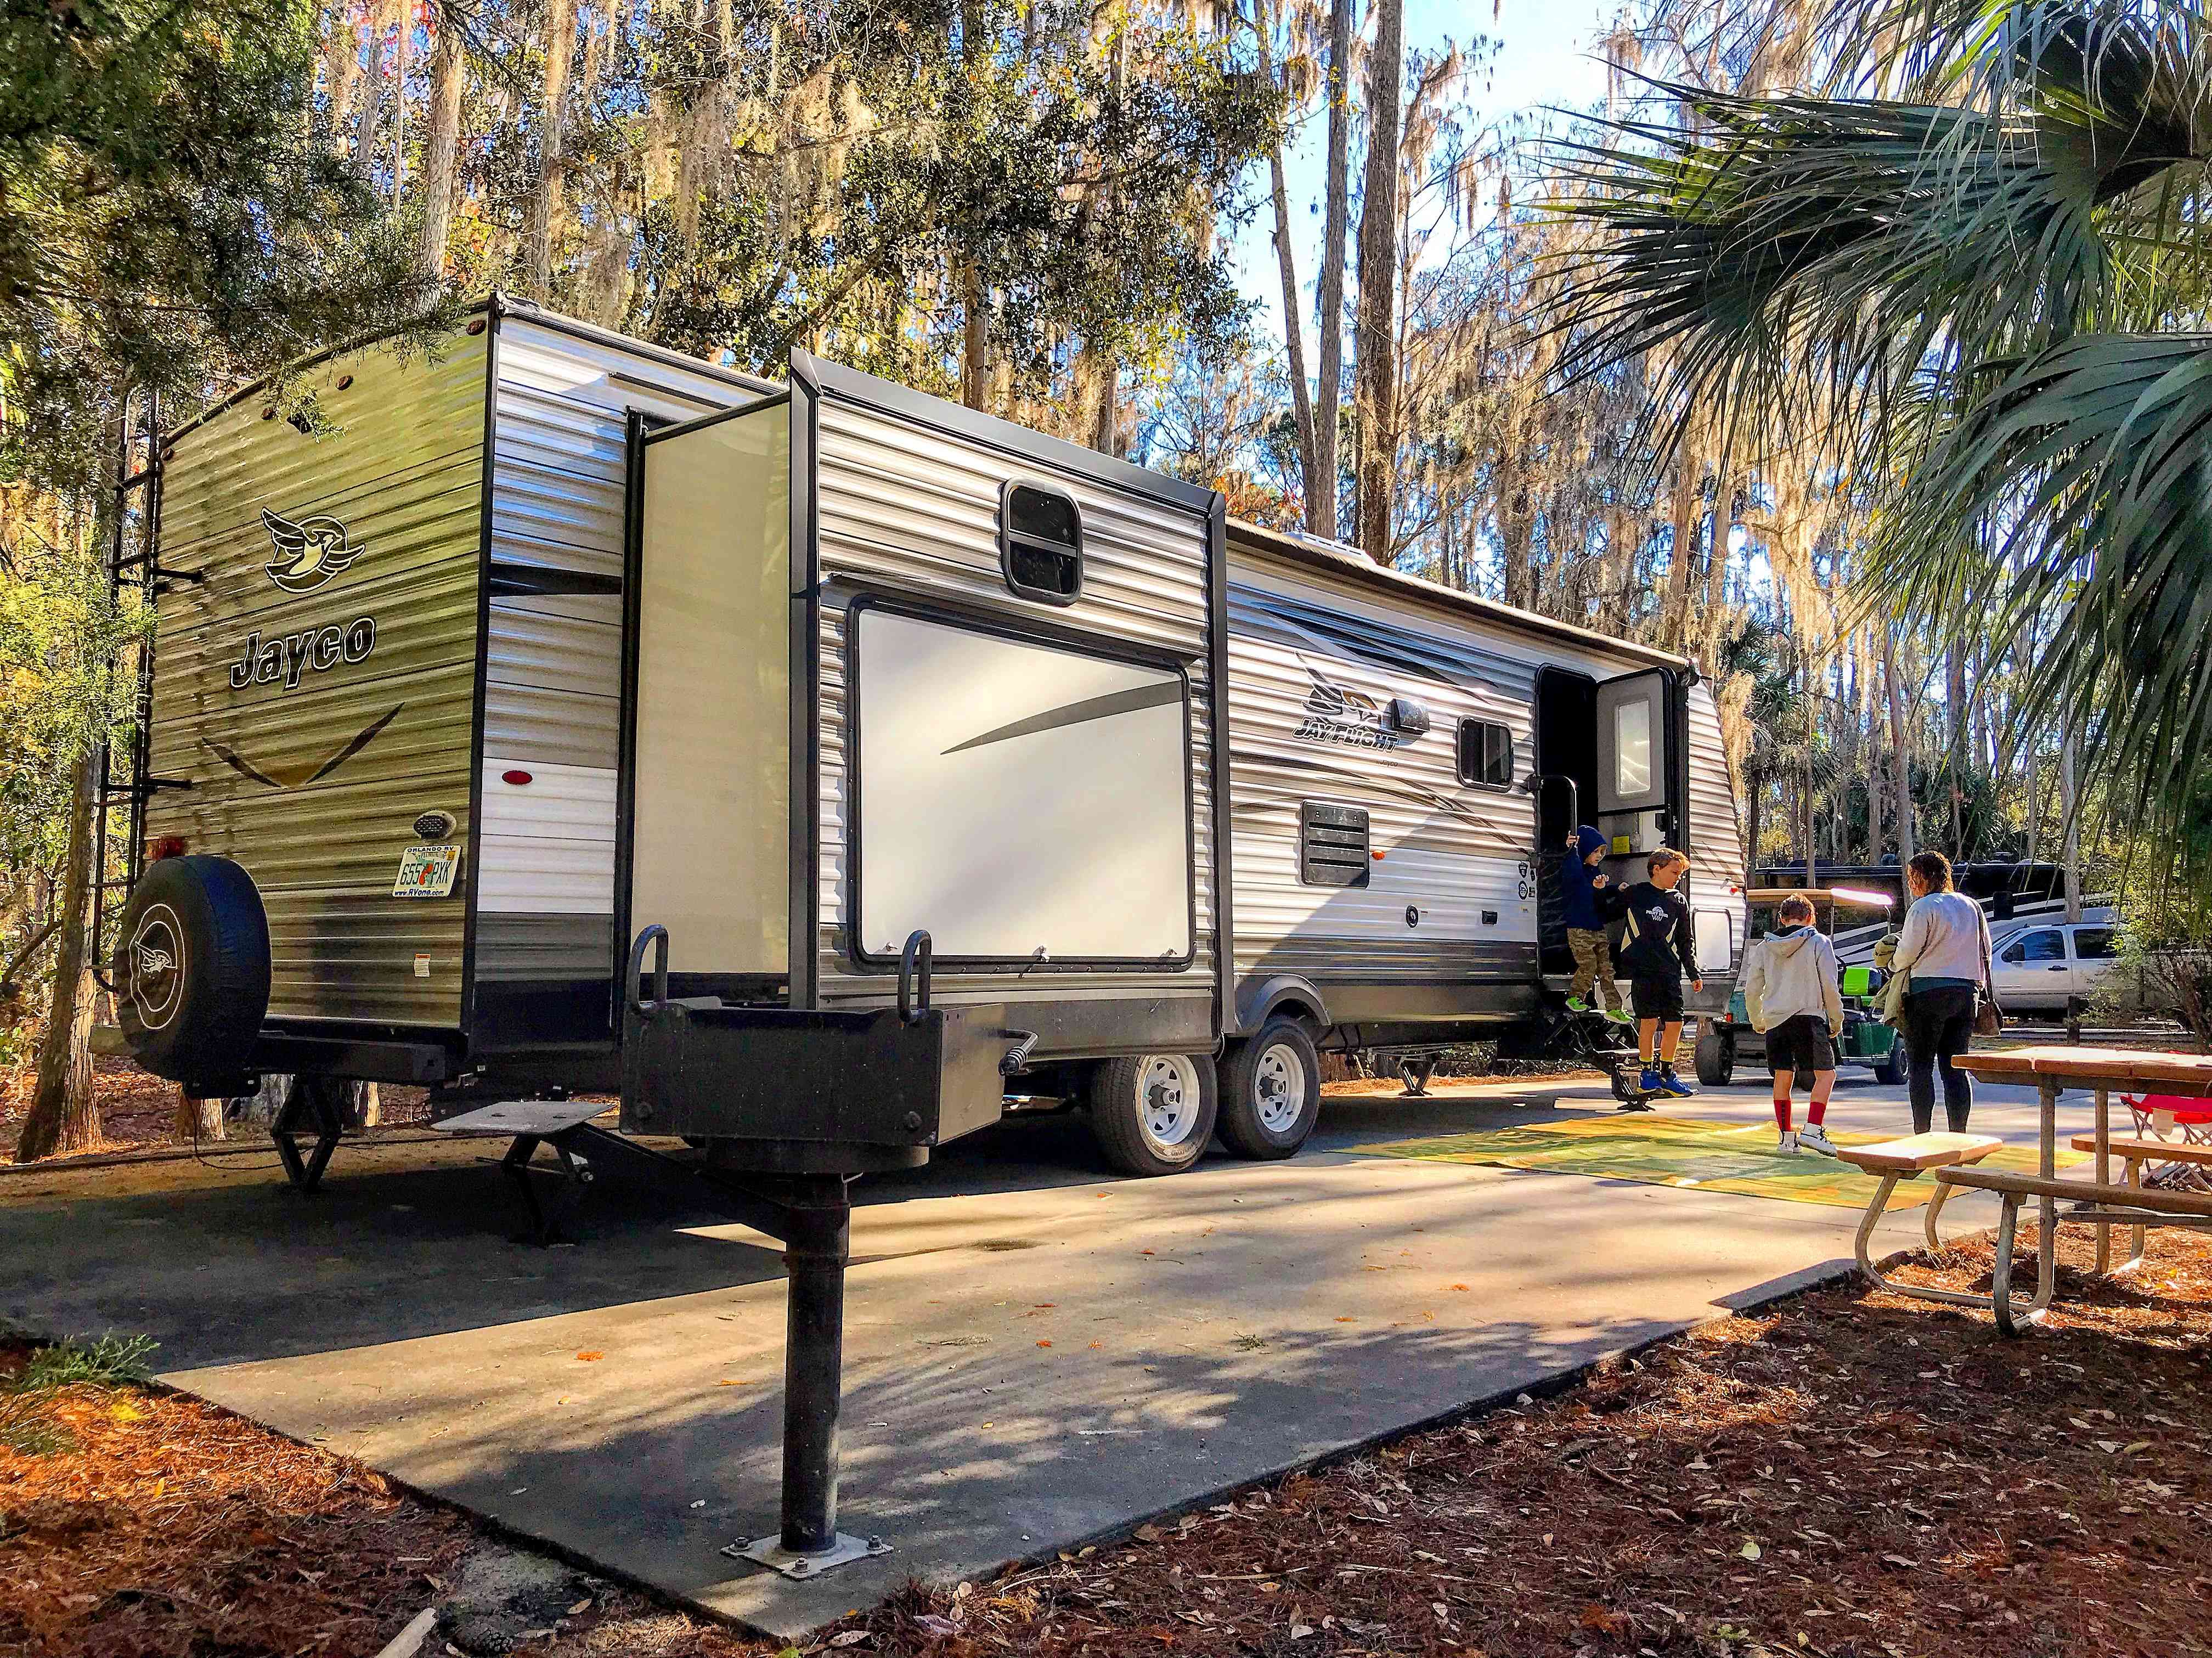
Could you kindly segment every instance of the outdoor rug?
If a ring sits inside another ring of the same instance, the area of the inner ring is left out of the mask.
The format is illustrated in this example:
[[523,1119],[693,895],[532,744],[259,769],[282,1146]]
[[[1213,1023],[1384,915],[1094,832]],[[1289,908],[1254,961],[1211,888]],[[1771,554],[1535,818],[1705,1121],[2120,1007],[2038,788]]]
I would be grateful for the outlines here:
[[[1620,1114],[1353,1147],[1350,1155],[1474,1163],[1719,1192],[1863,1210],[1873,1195],[1874,1179],[1850,1165],[1808,1151],[1790,1158],[1776,1151],[1774,1127],[1632,1113]],[[2006,1147],[1990,1155],[1980,1166],[2033,1173],[2039,1165],[2034,1147]],[[1932,1177],[1899,1183],[1886,1208],[1902,1209],[1926,1203],[1934,1192]],[[1896,1135],[1831,1133],[1836,1143],[1850,1145],[1875,1144]],[[2061,1151],[2056,1163],[2062,1169],[2086,1161],[2081,1154]]]

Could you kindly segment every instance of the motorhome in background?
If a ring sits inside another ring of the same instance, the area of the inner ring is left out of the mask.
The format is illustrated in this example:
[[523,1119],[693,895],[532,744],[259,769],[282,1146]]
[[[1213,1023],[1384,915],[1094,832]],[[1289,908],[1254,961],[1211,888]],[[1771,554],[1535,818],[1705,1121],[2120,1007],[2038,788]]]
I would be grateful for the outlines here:
[[[114,942],[125,1037],[148,1068],[213,1092],[267,1072],[425,1084],[441,1114],[502,1097],[620,1086],[632,938],[665,927],[673,994],[836,1021],[926,999],[1003,1042],[1010,1109],[1080,1104],[1116,1167],[1151,1174],[1190,1167],[1213,1136],[1254,1158],[1294,1153],[1319,1109],[1318,1049],[1540,1030],[1570,968],[1555,910],[1558,857],[1577,820],[1605,828],[1624,881],[1662,840],[1686,847],[1709,1005],[1723,1006],[1742,942],[1742,861],[1713,702],[1690,663],[1377,568],[1347,550],[1226,523],[1218,494],[798,353],[787,385],[754,380],[495,297],[428,350],[370,344],[301,367],[287,395],[313,394],[319,419],[286,420],[274,398],[249,391],[169,435],[150,477],[160,603],[136,785],[135,889]],[[836,1115],[826,1080],[799,1112]]]

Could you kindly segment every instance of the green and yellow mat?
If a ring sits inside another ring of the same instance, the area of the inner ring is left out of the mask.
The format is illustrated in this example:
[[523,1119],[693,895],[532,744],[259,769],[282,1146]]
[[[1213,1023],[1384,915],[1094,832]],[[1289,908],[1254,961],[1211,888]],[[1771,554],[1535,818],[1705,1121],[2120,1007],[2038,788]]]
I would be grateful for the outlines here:
[[[1873,1197],[1875,1178],[1846,1163],[1808,1151],[1791,1158],[1778,1152],[1773,1123],[1750,1124],[1640,1114],[1565,1117],[1556,1122],[1348,1148],[1352,1155],[1482,1164],[1802,1202],[1863,1210]],[[2039,1168],[2034,1147],[2007,1147],[1990,1155],[1980,1166],[2033,1173]],[[1899,1183],[1886,1207],[1899,1210],[1924,1204],[1933,1194],[1932,1176]],[[1844,1133],[1831,1130],[1831,1138],[1840,1145],[1874,1145],[1899,1134]],[[2086,1161],[2081,1153],[2060,1152],[2056,1162],[2061,1169]]]

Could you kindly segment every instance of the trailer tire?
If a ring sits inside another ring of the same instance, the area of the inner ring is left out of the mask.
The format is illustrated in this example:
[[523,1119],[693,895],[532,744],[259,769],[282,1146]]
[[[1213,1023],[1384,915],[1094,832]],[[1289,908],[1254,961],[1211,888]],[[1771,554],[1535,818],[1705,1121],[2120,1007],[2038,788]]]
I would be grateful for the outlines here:
[[271,981],[270,944],[265,910],[251,876],[234,860],[196,854],[151,862],[133,889],[119,920],[111,969],[119,1023],[131,1055],[143,1069],[170,1080],[219,1091],[240,1084],[268,1006]]
[[1089,1111],[1092,1132],[1109,1163],[1120,1173],[1143,1178],[1178,1173],[1193,1167],[1203,1155],[1214,1131],[1218,1110],[1217,1078],[1211,1055],[1148,1054],[1104,1060],[1093,1068],[1089,1084]]
[[1321,1101],[1320,1058],[1310,1034],[1298,1019],[1282,1017],[1269,1019],[1252,1038],[1231,1044],[1219,1072],[1220,1102],[1215,1132],[1235,1156],[1251,1160],[1281,1160],[1295,1156],[1315,1130]]
[[1735,1045],[1732,1036],[1707,1022],[1698,1036],[1694,1052],[1695,1073],[1699,1083],[1708,1086],[1723,1086],[1732,1081],[1735,1066]]

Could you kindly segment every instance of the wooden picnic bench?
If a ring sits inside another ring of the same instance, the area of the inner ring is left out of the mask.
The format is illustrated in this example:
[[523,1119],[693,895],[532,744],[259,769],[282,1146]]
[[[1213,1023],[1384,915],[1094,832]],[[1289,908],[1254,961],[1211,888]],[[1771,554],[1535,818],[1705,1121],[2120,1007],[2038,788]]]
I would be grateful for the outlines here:
[[[1876,1286],[1895,1293],[1956,1304],[1985,1307],[1987,1300],[1968,1293],[1898,1283],[1885,1278],[1870,1257],[1871,1234],[1887,1210],[1889,1199],[1897,1184],[1932,1171],[1972,1165],[2000,1149],[2002,1142],[1994,1138],[1939,1132],[1915,1135],[1872,1145],[1837,1146],[1837,1158],[1880,1177],[1879,1186],[1863,1218],[1855,1240],[1855,1258],[1859,1269]],[[1948,1192],[1940,1179],[1924,1217],[1923,1233],[1931,1252],[1941,1248],[1936,1224]]]

